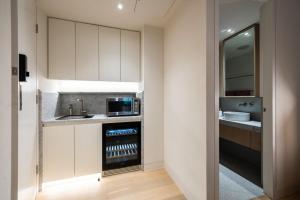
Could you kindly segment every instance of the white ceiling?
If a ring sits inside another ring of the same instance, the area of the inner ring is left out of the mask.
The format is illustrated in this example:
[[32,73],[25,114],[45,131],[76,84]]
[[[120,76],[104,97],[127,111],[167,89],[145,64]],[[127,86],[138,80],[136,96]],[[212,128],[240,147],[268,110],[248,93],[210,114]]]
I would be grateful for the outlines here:
[[[38,7],[42,9],[48,16],[85,22],[103,25],[128,29],[140,30],[144,24],[156,26],[163,26],[168,18],[169,13],[176,7],[175,4],[180,0],[110,0],[38,0]],[[122,3],[124,5],[124,9],[120,11],[117,8],[118,3]],[[133,11],[137,1],[136,12]]]
[[[259,22],[260,16],[260,9],[263,4],[267,0],[221,0],[220,11],[220,41],[221,41],[233,34],[255,23]],[[229,33],[225,30],[231,29],[235,32]]]

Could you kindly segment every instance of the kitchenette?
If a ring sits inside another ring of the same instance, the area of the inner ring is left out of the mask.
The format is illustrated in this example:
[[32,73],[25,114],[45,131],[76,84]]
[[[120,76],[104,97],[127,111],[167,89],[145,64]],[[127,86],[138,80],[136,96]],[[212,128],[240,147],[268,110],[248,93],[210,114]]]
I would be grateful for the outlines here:
[[292,0],[133,0],[1,0],[0,35],[1,93],[0,114],[0,200],[194,200],[217,199],[221,200],[260,199],[283,199],[297,193],[300,186],[300,169],[299,78],[299,13],[300,1]]
[[141,94],[127,93],[61,93],[41,93],[42,108],[41,109],[42,114],[40,140],[40,182],[43,183],[75,177],[100,173],[103,176],[111,175],[121,173],[142,169],[142,128],[141,99],[135,96]]
[[[143,75],[141,70],[147,70],[140,60],[143,56],[141,48],[141,31],[130,30],[49,17],[42,15],[43,20],[39,25],[43,27],[47,37],[42,39],[47,40],[45,55],[48,61],[44,63],[40,83],[40,88],[37,100],[39,108],[39,140],[38,144],[39,154],[39,163],[37,169],[39,176],[39,190],[43,189],[46,184],[83,176],[96,175],[99,182],[103,177],[140,170],[160,168],[162,163],[158,157],[163,153],[159,148],[150,152],[149,148],[153,149],[152,140],[159,144],[163,142],[159,131],[155,131],[150,135],[145,136],[145,114],[145,104],[144,85],[150,84],[149,75]],[[147,141],[145,146],[145,137]]]

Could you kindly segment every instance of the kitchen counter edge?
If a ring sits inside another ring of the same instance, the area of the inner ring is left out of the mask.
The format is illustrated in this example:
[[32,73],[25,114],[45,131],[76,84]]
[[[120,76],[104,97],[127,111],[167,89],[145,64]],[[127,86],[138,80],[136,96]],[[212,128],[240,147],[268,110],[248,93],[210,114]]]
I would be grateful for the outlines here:
[[56,118],[45,120],[41,122],[43,127],[55,126],[72,125],[86,124],[103,123],[114,123],[125,122],[142,121],[143,117],[141,116],[132,116],[114,117],[108,117],[105,115],[96,115],[92,118],[85,119],[67,120],[56,120]]

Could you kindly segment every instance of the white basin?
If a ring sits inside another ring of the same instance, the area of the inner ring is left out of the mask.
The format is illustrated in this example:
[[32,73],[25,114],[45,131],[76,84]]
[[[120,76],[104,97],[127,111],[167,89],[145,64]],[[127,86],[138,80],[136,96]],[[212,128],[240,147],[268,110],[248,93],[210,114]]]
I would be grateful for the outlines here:
[[224,118],[225,120],[234,121],[238,121],[245,122],[250,121],[250,113],[242,112],[224,112]]

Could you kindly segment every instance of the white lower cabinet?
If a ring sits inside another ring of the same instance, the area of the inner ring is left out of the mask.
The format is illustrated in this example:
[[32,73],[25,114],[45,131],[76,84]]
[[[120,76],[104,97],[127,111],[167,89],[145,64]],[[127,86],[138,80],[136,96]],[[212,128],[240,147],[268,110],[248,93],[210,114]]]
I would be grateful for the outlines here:
[[59,126],[43,127],[43,182],[46,182],[70,178],[77,176],[87,175],[102,172],[102,137],[101,139],[102,131],[102,124],[84,124],[80,125],[73,125]]
[[101,151],[102,153],[101,145],[102,147],[101,140],[102,126],[98,124],[86,124],[82,125],[76,125],[75,128],[75,176],[79,176],[97,173],[101,172],[102,160],[102,156]]
[[45,127],[43,131],[43,182],[47,182],[67,178],[74,176],[74,126],[55,126],[53,127]]

